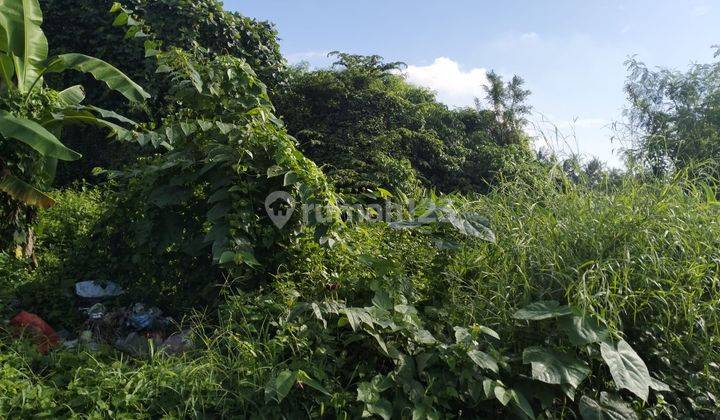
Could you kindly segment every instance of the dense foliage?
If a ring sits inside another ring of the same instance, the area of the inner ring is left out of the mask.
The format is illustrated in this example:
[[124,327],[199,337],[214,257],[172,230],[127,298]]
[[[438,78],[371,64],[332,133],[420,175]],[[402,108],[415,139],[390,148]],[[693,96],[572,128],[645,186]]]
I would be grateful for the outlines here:
[[0,212],[3,216],[0,221],[0,249],[5,249],[12,244],[22,250],[21,255],[32,257],[34,240],[30,224],[35,213],[33,207],[47,207],[55,202],[46,193],[54,179],[58,160],[70,161],[79,159],[81,155],[63,145],[59,139],[65,126],[72,124],[96,125],[110,131],[112,135],[123,135],[128,131],[103,117],[124,124],[135,124],[129,120],[114,112],[82,104],[86,94],[83,87],[77,84],[59,92],[46,88],[43,78],[44,74],[61,73],[71,69],[87,73],[131,101],[140,102],[150,97],[143,89],[114,67],[100,59],[77,53],[67,53],[48,57],[48,43],[41,26],[43,17],[37,1],[32,0],[25,3],[9,2],[0,5],[1,28],[0,35],[0,103],[2,107],[0,113]]
[[[139,121],[162,119],[166,110],[166,94],[170,88],[166,79],[155,76],[156,61],[146,59],[144,42],[149,34],[168,48],[179,48],[201,52],[209,58],[220,55],[229,55],[244,59],[273,91],[281,88],[284,78],[284,60],[279,51],[276,31],[271,24],[254,20],[235,13],[224,11],[217,0],[190,1],[172,0],[153,1],[135,0],[122,2],[126,13],[110,14],[114,2],[110,0],[40,0],[47,16],[43,27],[48,34],[52,51],[74,51],[94,56],[118,64],[119,68],[141,84],[153,95],[153,99],[144,110],[128,109],[118,96],[107,95],[88,79],[74,75],[64,75],[50,80],[52,85],[82,84],[88,87],[88,100],[100,106],[133,115]],[[133,162],[136,156],[144,154],[142,150],[129,143],[115,143],[98,147],[96,138],[102,134],[93,129],[74,130],[68,145],[82,153],[86,158],[75,165],[61,165],[59,169],[59,181],[63,186],[78,179],[92,180],[91,171],[96,167],[116,169]],[[133,29],[127,34],[127,24]]]
[[[682,72],[665,69],[651,70],[644,64],[634,59],[627,62],[630,76],[626,85],[626,91],[631,104],[627,111],[629,119],[627,126],[634,144],[631,157],[648,168],[655,176],[667,175],[674,171],[693,167],[720,158],[720,63],[695,64],[686,72]],[[711,169],[717,174],[718,168]]]
[[[179,49],[157,55],[175,87],[167,96],[185,107],[164,118],[161,129],[141,134],[137,142],[158,145],[169,150],[156,157],[146,159],[124,172],[110,172],[118,193],[114,198],[114,209],[107,214],[105,235],[112,239],[112,253],[123,256],[117,260],[122,271],[114,273],[123,277],[176,279],[176,286],[206,287],[213,276],[213,264],[257,266],[270,264],[277,255],[273,247],[288,239],[293,227],[301,225],[302,213],[298,211],[285,231],[277,229],[264,212],[266,196],[277,191],[288,192],[297,203],[313,203],[328,208],[334,205],[336,199],[320,170],[297,150],[294,139],[287,135],[282,124],[274,115],[265,87],[246,63],[236,57],[222,56],[209,60],[197,59]],[[320,237],[332,227],[334,218],[309,225],[323,224],[318,233]],[[189,65],[192,69],[190,76],[185,72]]]
[[[251,412],[274,416],[341,415],[359,416],[363,411],[399,417],[404,409],[448,416],[492,416],[531,409],[535,416],[578,416],[607,409],[632,419],[632,409],[645,416],[680,417],[709,417],[718,409],[713,398],[718,393],[716,289],[712,280],[717,274],[717,208],[715,198],[683,179],[672,185],[625,183],[619,192],[590,191],[572,183],[560,190],[552,178],[530,184],[514,183],[474,202],[458,202],[459,209],[479,211],[490,218],[497,239],[494,243],[458,234],[398,230],[382,224],[367,225],[346,233],[340,246],[324,250],[311,235],[303,237],[298,245],[287,250],[285,266],[278,268],[266,288],[227,291],[217,310],[185,319],[186,326],[201,322],[195,330],[198,349],[184,356],[121,360],[109,348],[90,356],[83,348],[40,356],[20,342],[3,341],[5,410],[11,415],[73,412],[170,414],[181,416],[233,416]],[[42,213],[39,229],[46,265],[32,280],[15,279],[15,293],[31,288],[21,305],[42,313],[58,327],[68,325],[73,309],[58,303],[57,268],[67,259],[53,260],[52,255],[64,252],[52,243],[80,245],[89,230],[82,226],[78,236],[57,222],[69,218],[84,226],[97,222],[103,195],[90,191],[63,197],[63,204]],[[78,252],[72,260],[76,270],[94,264]],[[623,382],[620,368],[637,372],[637,379]],[[137,289],[124,299],[129,302],[149,294]],[[462,245],[458,248],[443,246],[439,239]],[[48,312],[48,306],[72,312]],[[567,383],[577,388],[574,397]]]
[[[132,101],[141,102],[149,94],[108,63],[82,54],[61,54],[49,60],[36,0],[0,0],[0,136],[0,196],[11,208],[0,207],[0,223],[15,223],[19,208],[26,215],[19,233],[36,232],[37,261],[0,250],[0,317],[11,318],[21,310],[37,313],[59,332],[57,348],[36,347],[37,333],[0,323],[0,417],[182,418],[532,418],[713,418],[720,409],[719,216],[713,130],[715,79],[709,66],[696,69],[688,75],[650,72],[637,63],[630,66],[631,127],[642,128],[634,158],[646,166],[624,174],[605,171],[601,162],[533,155],[524,127],[529,93],[518,76],[508,82],[491,72],[486,96],[472,109],[447,109],[428,91],[405,82],[401,63],[385,63],[381,57],[339,54],[333,69],[311,71],[300,66],[284,74],[273,27],[222,10],[216,1],[134,1],[113,5],[83,1],[46,1],[50,34],[65,44],[77,43],[66,27],[78,27],[94,52],[125,57],[129,73],[146,81],[155,98],[131,109],[99,94],[92,84],[54,91],[38,75],[70,69],[86,71]],[[79,155],[59,142],[60,128],[73,121],[96,124],[135,148],[116,168],[96,172],[98,185],[79,183],[48,196],[54,159],[75,159]],[[124,292],[97,305],[73,293],[78,280],[114,281]],[[136,304],[159,307],[173,319],[133,328]],[[111,111],[81,104],[86,96],[133,113],[139,124]],[[171,354],[159,342],[181,334],[190,344]],[[657,136],[679,144],[696,143],[691,157],[681,148],[658,149]],[[144,351],[130,351],[120,343],[133,336]],[[0,244],[20,237],[0,231]],[[88,13],[85,21],[73,13],[68,4]],[[288,216],[279,225],[272,212]]]
[[437,101],[431,91],[408,84],[398,73],[402,68],[402,63],[386,63],[379,57],[335,53],[337,60],[333,69],[310,71],[303,67],[295,68],[291,75],[287,91],[276,100],[279,112],[285,119],[289,132],[298,139],[302,151],[322,167],[338,188],[357,190],[381,187],[409,192],[421,185],[447,192],[455,190],[482,191],[497,183],[499,174],[510,170],[514,163],[530,159],[529,140],[522,131],[524,117],[528,109],[524,103],[527,93],[522,88],[522,80],[516,77],[506,85],[495,75],[488,97],[493,105],[488,109],[468,109],[451,110]]

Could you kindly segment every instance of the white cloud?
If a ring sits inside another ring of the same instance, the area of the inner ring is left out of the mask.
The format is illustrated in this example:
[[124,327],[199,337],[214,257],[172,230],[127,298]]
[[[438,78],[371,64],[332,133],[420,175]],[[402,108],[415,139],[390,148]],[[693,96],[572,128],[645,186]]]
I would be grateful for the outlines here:
[[408,82],[431,89],[437,93],[438,100],[450,106],[471,106],[474,102],[474,98],[484,98],[485,94],[484,86],[489,85],[485,68],[474,68],[467,70],[461,69],[458,63],[446,57],[438,57],[431,65],[423,66],[409,65],[404,73]]
[[696,4],[691,8],[691,12],[693,16],[700,17],[708,15],[712,10],[711,6],[705,2],[703,1]]
[[523,41],[538,41],[540,38],[538,34],[534,32],[528,32],[530,33],[525,33],[520,36],[520,39]]

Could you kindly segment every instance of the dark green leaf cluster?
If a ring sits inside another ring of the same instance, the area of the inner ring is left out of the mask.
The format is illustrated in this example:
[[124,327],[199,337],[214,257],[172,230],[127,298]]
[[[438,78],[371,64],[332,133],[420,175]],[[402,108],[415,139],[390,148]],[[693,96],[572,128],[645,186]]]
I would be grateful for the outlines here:
[[431,92],[408,84],[399,73],[403,63],[384,63],[381,57],[334,53],[338,59],[333,69],[310,71],[302,67],[293,69],[287,91],[275,101],[280,114],[284,117],[290,133],[299,139],[302,152],[322,167],[337,187],[352,190],[381,187],[409,192],[421,186],[447,192],[457,190],[483,192],[496,183],[501,173],[512,172],[514,163],[532,159],[527,137],[522,131],[525,115],[529,109],[524,102],[529,92],[522,89],[522,80],[517,77],[505,85],[499,76],[494,76],[492,109],[472,108],[452,110],[439,103]]
[[[302,224],[302,212],[297,211],[285,229],[275,228],[265,211],[265,198],[273,192],[284,191],[292,195],[298,204],[315,204],[330,209],[336,200],[320,170],[297,150],[295,140],[285,132],[282,122],[275,117],[265,86],[244,60],[230,56],[207,57],[201,54],[196,55],[179,49],[156,53],[159,77],[166,77],[172,86],[166,100],[174,106],[158,127],[135,135],[138,144],[156,146],[160,152],[123,171],[111,171],[107,174],[119,185],[114,210],[106,215],[108,231],[118,252],[125,257],[124,277],[131,273],[140,278],[177,277],[184,284],[206,286],[212,277],[219,278],[218,264],[227,268],[242,267],[236,274],[246,272],[245,268],[271,264],[277,253],[275,246],[288,240]],[[327,221],[312,222],[319,237],[328,234],[336,219],[329,217]],[[190,277],[193,272],[200,277],[195,284]]]
[[[543,338],[542,342],[530,343],[523,350],[509,345],[493,329],[480,325],[461,327],[428,318],[424,308],[416,308],[397,290],[386,290],[373,282],[374,295],[370,306],[350,307],[338,300],[295,304],[285,323],[306,325],[307,330],[301,334],[316,348],[323,349],[323,353],[314,356],[316,364],[334,364],[333,372],[353,372],[356,391],[356,401],[362,408],[357,414],[376,415],[386,419],[402,417],[411,414],[413,418],[441,418],[447,416],[487,417],[499,412],[534,419],[538,415],[551,417],[566,410],[586,419],[601,418],[619,413],[626,419],[637,418],[633,408],[610,388],[601,392],[597,402],[597,391],[585,385],[590,375],[602,375],[601,362],[608,367],[616,390],[627,389],[645,402],[650,390],[669,391],[668,386],[651,377],[644,362],[625,340],[613,344],[609,332],[598,318],[583,314],[577,309],[551,301],[536,302],[516,312],[515,318],[522,321],[552,322],[561,333]],[[278,404],[288,397],[295,383],[302,384],[297,372],[282,369],[269,379],[265,389],[266,402]],[[335,388],[313,379],[312,388],[330,397]],[[344,351],[334,347],[350,344]],[[292,399],[304,398],[298,392]],[[343,355],[341,359],[334,358],[340,351]],[[517,326],[521,333],[525,327]]]
[[[40,0],[46,15],[43,27],[49,38],[51,52],[73,51],[94,56],[116,64],[123,71],[154,95],[145,110],[128,106],[119,96],[105,93],[91,78],[69,74],[49,77],[50,86],[85,85],[90,102],[131,116],[138,121],[158,121],[166,113],[166,93],[170,88],[166,79],[155,76],[156,62],[146,58],[145,41],[150,37],[158,41],[167,49],[177,48],[201,52],[209,58],[220,55],[229,55],[244,59],[270,88],[271,93],[279,90],[284,83],[285,62],[279,50],[276,31],[273,25],[223,10],[221,3],[215,0],[165,0],[157,1],[137,0],[123,1],[121,13],[109,14],[114,4],[113,0]],[[93,128],[71,129],[67,145],[83,153],[85,159],[73,165],[59,165],[58,182],[64,185],[81,178],[93,181],[91,170],[96,167],[116,169],[133,162],[135,158],[146,154],[143,150],[130,143],[99,144],[96,140],[103,133]]]
[[55,178],[58,161],[75,161],[82,156],[59,141],[63,133],[63,128],[71,124],[96,125],[110,130],[112,136],[127,137],[130,131],[107,119],[133,126],[134,122],[116,113],[92,106],[82,105],[86,91],[78,84],[58,92],[45,87],[45,74],[61,73],[71,70],[90,74],[94,79],[133,102],[141,102],[150,97],[142,88],[113,66],[100,59],[77,53],[66,53],[48,57],[48,43],[41,26],[43,15],[37,0],[26,1],[12,0],[0,4],[0,126],[0,229],[0,250],[13,243],[24,248],[20,254],[32,258],[34,238],[29,223],[33,220],[34,210],[29,206],[48,207],[55,201],[45,193]]

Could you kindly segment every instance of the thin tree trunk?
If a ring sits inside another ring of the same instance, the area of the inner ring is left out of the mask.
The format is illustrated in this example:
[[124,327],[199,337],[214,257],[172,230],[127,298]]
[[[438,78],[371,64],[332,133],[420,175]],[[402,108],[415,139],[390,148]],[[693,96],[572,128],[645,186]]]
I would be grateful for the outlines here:
[[34,251],[35,243],[35,237],[33,229],[29,226],[26,231],[26,241],[23,250],[23,257],[31,260],[31,264],[33,268],[37,268],[38,264],[36,256]]

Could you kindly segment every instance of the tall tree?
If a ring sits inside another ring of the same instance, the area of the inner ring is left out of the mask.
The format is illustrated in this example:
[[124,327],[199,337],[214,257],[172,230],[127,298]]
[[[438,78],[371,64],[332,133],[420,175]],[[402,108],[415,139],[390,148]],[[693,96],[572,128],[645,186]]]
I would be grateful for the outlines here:
[[116,136],[127,139],[131,133],[118,124],[135,125],[132,121],[114,112],[83,104],[86,92],[80,84],[58,91],[46,88],[44,76],[73,70],[88,74],[94,79],[133,102],[141,102],[150,97],[142,88],[113,66],[98,58],[76,53],[65,53],[48,57],[48,41],[41,27],[43,16],[37,0],[6,0],[0,2],[0,128],[0,247],[6,247],[10,241],[23,246],[25,256],[33,256],[33,235],[29,226],[34,214],[34,206],[47,207],[55,202],[46,193],[54,178],[58,160],[71,161],[79,159],[81,155],[62,144],[59,139],[65,126],[71,124],[88,124],[98,126]]
[[[154,98],[143,111],[129,106],[117,95],[109,94],[100,89],[92,79],[78,75],[64,75],[48,78],[51,86],[82,84],[88,87],[88,100],[103,107],[120,111],[142,121],[157,121],[166,107],[165,99],[170,88],[163,77],[157,77],[155,61],[145,59],[144,36],[150,34],[168,48],[173,47],[202,52],[209,58],[227,54],[246,60],[269,88],[271,95],[280,89],[284,82],[285,62],[280,52],[275,28],[271,23],[254,20],[236,13],[223,10],[221,1],[213,0],[126,0],[121,2],[132,14],[110,14],[113,0],[39,0],[47,15],[43,26],[50,40],[51,51],[75,51],[117,63],[120,69],[147,88]],[[59,183],[66,184],[80,178],[89,178],[93,167],[117,168],[133,161],[142,151],[134,145],[115,143],[98,148],[96,138],[102,135],[97,129],[74,130],[67,143],[87,158],[75,165],[61,165],[58,172]],[[127,34],[125,29],[129,25],[135,29]]]
[[517,157],[531,159],[527,138],[522,130],[523,120],[528,108],[525,102],[528,92],[522,89],[522,80],[518,78],[507,84],[493,74],[497,84],[489,98],[497,105],[491,109],[471,108],[453,110],[438,102],[431,91],[408,84],[402,76],[403,62],[385,62],[380,56],[363,56],[333,52],[337,59],[331,69],[312,71],[302,68],[294,69],[286,93],[277,102],[279,112],[284,117],[290,132],[298,138],[302,149],[309,157],[321,164],[337,186],[356,189],[379,187],[410,190],[420,185],[444,191],[462,190],[483,191],[496,182],[497,173],[507,169]]
[[632,160],[645,166],[654,174],[660,176],[676,170],[691,167],[696,164],[710,162],[716,173],[720,173],[720,63],[694,64],[685,72],[663,69],[651,70],[643,63],[631,58],[626,62],[629,72],[625,88],[630,104],[625,113],[627,118],[627,130],[633,145],[629,151]]

